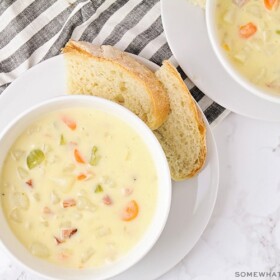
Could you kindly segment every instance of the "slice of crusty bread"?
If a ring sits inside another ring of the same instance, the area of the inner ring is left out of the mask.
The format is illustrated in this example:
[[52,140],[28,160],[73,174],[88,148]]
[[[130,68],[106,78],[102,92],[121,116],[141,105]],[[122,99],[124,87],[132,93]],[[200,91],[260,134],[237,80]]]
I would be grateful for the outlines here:
[[204,164],[206,156],[206,128],[200,113],[197,108],[194,100],[188,90],[180,75],[170,62],[164,61],[162,66],[155,74],[164,86],[169,96],[171,111],[165,123],[158,129],[154,131],[163,148],[169,163],[172,178],[177,181],[183,180],[191,177],[197,174]]
[[137,61],[130,55],[110,46],[96,46],[87,42],[70,40],[62,50],[65,55],[66,59],[68,74],[68,94],[85,94],[99,96],[116,102],[126,107],[132,111],[142,119],[153,130],[159,127],[166,119],[170,110],[168,97],[166,92],[152,71]]

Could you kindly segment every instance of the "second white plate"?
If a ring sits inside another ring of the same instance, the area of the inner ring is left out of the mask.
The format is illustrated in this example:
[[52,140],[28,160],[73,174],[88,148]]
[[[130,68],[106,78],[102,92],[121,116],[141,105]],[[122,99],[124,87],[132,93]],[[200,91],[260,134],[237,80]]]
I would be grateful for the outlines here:
[[[195,178],[178,183],[173,183],[173,194],[170,214],[164,230],[160,238],[154,247],[142,260],[130,269],[113,279],[115,280],[152,280],[162,275],[174,266],[191,250],[198,240],[203,232],[210,218],[216,199],[218,187],[219,174],[218,157],[215,142],[209,126],[206,120],[207,128],[207,146],[208,150],[207,159],[204,168]],[[66,90],[65,67],[62,54],[61,55],[43,62],[27,71],[16,80],[4,91],[0,97],[0,131],[14,118],[19,114],[28,108],[46,99],[65,94]],[[155,71],[158,66],[140,57],[135,57]],[[1,264],[6,262],[0,259]]]
[[225,71],[215,55],[210,44],[207,33],[204,10],[191,4],[188,0],[161,0],[162,10],[162,14],[163,24],[169,45],[176,59],[182,68],[195,85],[213,100],[228,109],[236,113],[252,118],[273,121],[280,121],[280,104],[276,104],[262,99],[255,95],[247,91],[237,84]]

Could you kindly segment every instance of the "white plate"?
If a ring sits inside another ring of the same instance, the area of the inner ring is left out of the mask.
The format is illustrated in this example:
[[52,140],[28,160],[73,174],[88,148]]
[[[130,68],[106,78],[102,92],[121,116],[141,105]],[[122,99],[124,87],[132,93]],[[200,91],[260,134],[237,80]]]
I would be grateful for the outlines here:
[[[208,124],[207,125],[207,140],[208,154],[205,166],[198,176],[190,180],[178,183],[173,183],[173,195],[171,209],[167,224],[160,239],[146,257],[133,267],[124,273],[113,279],[117,280],[151,280],[160,276],[166,272],[179,262],[193,247],[200,237],[206,226],[210,218],[215,203],[218,187],[219,171],[217,151],[214,139]],[[32,68],[23,74],[6,89],[0,97],[0,131],[9,122],[25,109],[37,103],[49,98],[65,94],[65,71],[63,57],[62,55],[50,59]],[[138,58],[154,71],[158,66],[142,58]]]
[[176,59],[184,71],[197,87],[216,102],[232,111],[245,116],[257,119],[276,121],[280,121],[280,105],[263,99],[245,90],[234,81],[224,69],[216,57],[209,41],[206,27],[205,16],[205,11],[199,7],[193,5],[187,0],[161,0],[162,12],[162,20],[168,43]]

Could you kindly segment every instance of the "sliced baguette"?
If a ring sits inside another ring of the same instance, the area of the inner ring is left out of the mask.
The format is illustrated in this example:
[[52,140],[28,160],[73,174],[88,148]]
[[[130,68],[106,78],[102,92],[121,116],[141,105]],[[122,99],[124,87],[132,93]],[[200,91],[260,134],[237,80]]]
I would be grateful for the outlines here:
[[152,130],[157,129],[166,119],[170,110],[168,97],[165,90],[152,71],[137,61],[130,55],[110,46],[96,46],[87,42],[70,40],[62,50],[66,58],[68,73],[68,94],[85,94],[99,96],[116,102],[128,108],[141,118]]
[[163,148],[168,160],[173,180],[180,181],[192,177],[197,174],[204,164],[206,157],[206,128],[201,115],[197,108],[194,100],[188,90],[180,75],[174,66],[169,61],[164,61],[162,66],[156,73],[156,75],[165,88],[169,96],[171,111],[165,123],[158,129],[154,131]]

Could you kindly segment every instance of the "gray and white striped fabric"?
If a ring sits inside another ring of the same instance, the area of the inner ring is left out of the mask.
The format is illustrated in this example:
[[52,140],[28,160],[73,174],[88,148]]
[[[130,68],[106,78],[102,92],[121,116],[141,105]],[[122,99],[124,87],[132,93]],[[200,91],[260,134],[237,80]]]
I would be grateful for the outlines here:
[[70,38],[87,41],[97,44],[106,44],[113,45],[121,49],[146,58],[160,65],[163,59],[169,59],[178,69],[194,97],[204,112],[208,120],[212,125],[216,124],[229,113],[229,112],[206,96],[189,80],[176,61],[172,54],[165,37],[161,20],[159,0],[47,0],[0,0],[0,93],[14,80],[22,73],[36,64],[60,53],[60,50]]

